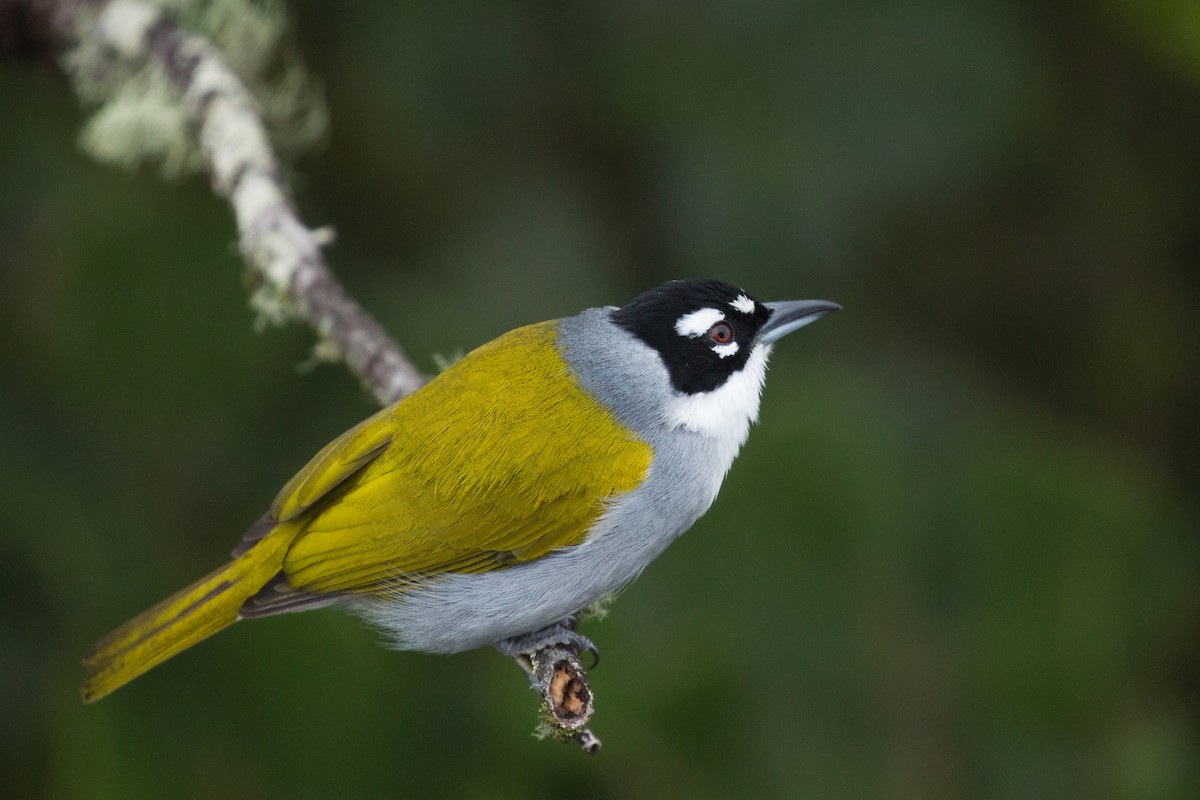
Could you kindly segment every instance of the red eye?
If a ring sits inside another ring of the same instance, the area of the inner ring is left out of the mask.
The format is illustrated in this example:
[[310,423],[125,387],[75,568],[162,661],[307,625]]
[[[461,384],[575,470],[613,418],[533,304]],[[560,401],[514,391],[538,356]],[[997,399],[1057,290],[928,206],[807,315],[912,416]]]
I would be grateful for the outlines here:
[[710,339],[714,342],[722,345],[731,343],[734,339],[734,331],[732,325],[724,320],[713,325],[708,332]]

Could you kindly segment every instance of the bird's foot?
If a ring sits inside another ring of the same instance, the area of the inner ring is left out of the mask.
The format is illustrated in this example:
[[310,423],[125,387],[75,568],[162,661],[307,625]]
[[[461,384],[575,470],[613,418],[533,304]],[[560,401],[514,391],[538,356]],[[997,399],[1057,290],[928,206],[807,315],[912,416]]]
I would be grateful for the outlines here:
[[578,623],[576,617],[572,615],[539,630],[500,641],[493,645],[502,653],[510,657],[529,655],[553,645],[560,645],[572,648],[581,654],[586,652],[592,655],[592,663],[589,669],[593,669],[600,663],[600,654],[595,644],[587,637],[577,632],[576,628]]

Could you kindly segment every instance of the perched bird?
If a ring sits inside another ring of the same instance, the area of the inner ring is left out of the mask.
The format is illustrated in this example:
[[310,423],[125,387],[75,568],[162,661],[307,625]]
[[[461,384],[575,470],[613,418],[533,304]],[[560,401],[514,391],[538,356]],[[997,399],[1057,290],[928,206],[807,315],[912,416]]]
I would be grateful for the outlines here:
[[760,302],[738,288],[713,280],[682,280],[645,292],[622,307],[591,308],[575,316],[518,328],[476,349],[418,390],[333,440],[284,486],[266,515],[246,533],[229,563],[133,619],[100,640],[85,658],[84,700],[97,700],[177,653],[241,619],[337,605],[381,628],[397,648],[448,654],[491,644],[509,654],[534,651],[551,643],[592,644],[574,629],[573,614],[626,585],[709,508],[757,413],[769,353],[775,341],[840,306],[826,301]]

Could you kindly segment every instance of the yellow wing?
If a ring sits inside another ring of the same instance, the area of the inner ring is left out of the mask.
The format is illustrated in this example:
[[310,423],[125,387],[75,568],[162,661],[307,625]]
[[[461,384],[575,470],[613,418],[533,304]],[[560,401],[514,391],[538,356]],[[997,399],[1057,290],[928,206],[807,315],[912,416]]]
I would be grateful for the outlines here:
[[303,526],[284,558],[282,570],[291,588],[309,593],[392,591],[441,573],[483,571],[537,558],[555,549],[579,543],[608,500],[641,484],[650,465],[651,450],[580,389],[557,352],[554,322],[520,328],[472,352],[417,393],[357,426],[321,451],[281,492],[268,516],[277,521],[295,520]]

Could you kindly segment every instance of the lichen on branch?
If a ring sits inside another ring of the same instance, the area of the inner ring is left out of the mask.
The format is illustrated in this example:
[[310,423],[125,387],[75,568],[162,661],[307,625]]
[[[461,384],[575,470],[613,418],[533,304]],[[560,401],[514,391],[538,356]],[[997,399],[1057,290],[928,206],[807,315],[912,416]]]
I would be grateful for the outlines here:
[[[180,174],[196,157],[209,174],[214,190],[229,201],[236,216],[240,254],[257,276],[255,306],[274,309],[273,320],[288,317],[281,309],[289,307],[319,333],[326,353],[332,346],[381,402],[391,402],[418,389],[425,380],[377,322],[348,295],[324,262],[320,247],[332,239],[326,230],[311,230],[300,221],[262,116],[263,106],[217,46],[203,35],[184,29],[159,6],[138,0],[113,0],[107,3],[79,3],[66,41],[78,42],[66,59],[82,95],[105,102],[87,138],[117,137],[98,150],[136,153],[126,157],[132,164],[156,154],[163,167]],[[250,15],[251,24],[236,27],[228,10],[208,21],[229,41],[252,52],[278,41],[280,26],[271,14]],[[241,57],[246,69],[263,67],[269,60]],[[276,3],[242,3],[250,8],[275,9]]]
[[[300,154],[326,138],[329,119],[323,93],[306,71],[291,40],[284,4],[270,0],[144,0],[134,3],[75,3],[72,45],[60,59],[79,96],[94,109],[79,138],[86,152],[101,161],[125,168],[152,165],[168,180],[183,178],[204,168],[204,160],[191,127],[192,117],[181,102],[179,85],[153,61],[136,57],[141,44],[135,37],[148,20],[174,19],[179,27],[207,40],[252,97],[275,149],[286,154]],[[96,28],[102,19],[107,26],[102,32]]]
[[[333,240],[328,228],[310,229],[300,220],[274,149],[282,140],[296,147],[320,138],[325,129],[325,105],[292,52],[283,46],[287,24],[281,2],[266,0],[30,0],[27,16],[40,28],[16,39],[24,44],[56,41],[61,63],[84,100],[98,108],[80,138],[86,150],[98,159],[130,168],[152,162],[166,178],[178,178],[202,168],[208,172],[214,191],[232,205],[237,224],[240,251],[250,271],[252,300],[262,319],[277,322],[295,316],[316,330],[323,359],[337,352],[382,404],[392,402],[420,388],[425,379],[380,325],[348,294],[325,263],[320,249]],[[574,739],[586,752],[595,753],[601,744],[587,726],[594,707],[592,691],[577,651],[552,645],[516,659],[541,694],[546,721],[556,738]],[[281,62],[273,80],[265,76]]]

